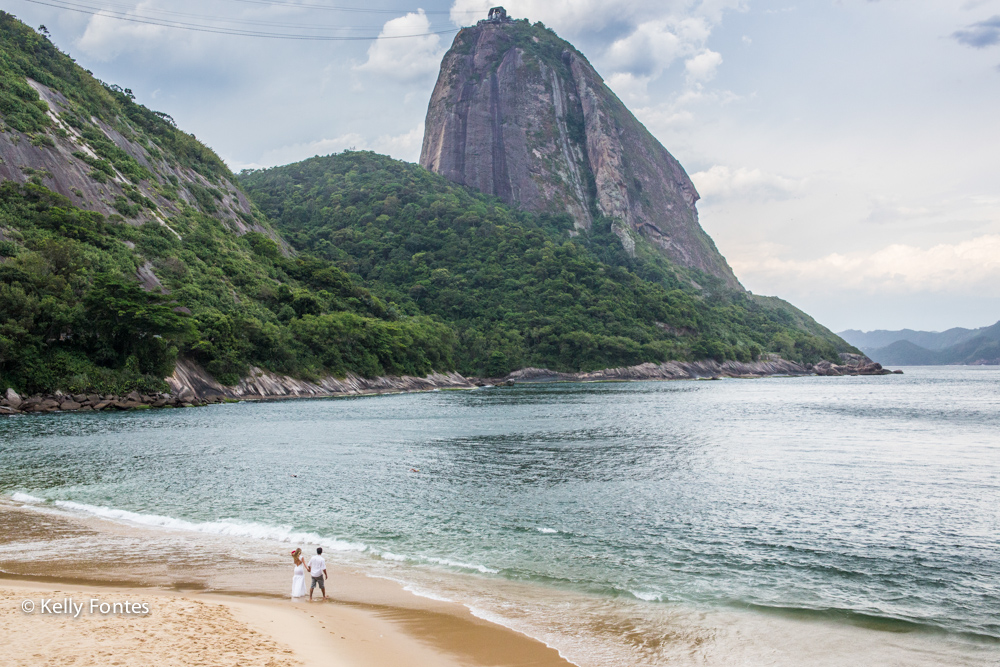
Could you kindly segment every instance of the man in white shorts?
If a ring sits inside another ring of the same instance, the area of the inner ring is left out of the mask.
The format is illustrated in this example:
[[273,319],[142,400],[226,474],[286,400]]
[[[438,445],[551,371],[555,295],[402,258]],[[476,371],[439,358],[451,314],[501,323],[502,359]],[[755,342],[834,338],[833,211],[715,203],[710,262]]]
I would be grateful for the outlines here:
[[323,548],[318,546],[317,552],[309,561],[308,566],[312,579],[309,598],[312,601],[314,589],[319,586],[322,592],[324,601],[326,600],[325,579],[328,578],[325,560],[322,556]]

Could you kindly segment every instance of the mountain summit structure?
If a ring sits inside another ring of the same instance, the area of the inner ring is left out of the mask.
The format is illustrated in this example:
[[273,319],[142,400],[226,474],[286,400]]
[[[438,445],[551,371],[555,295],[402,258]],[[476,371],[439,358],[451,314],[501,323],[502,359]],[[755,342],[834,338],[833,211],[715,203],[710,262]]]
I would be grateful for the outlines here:
[[678,265],[715,276],[731,288],[743,290],[734,273],[698,221],[696,188],[680,164],[623,104],[579,51],[541,24],[509,19],[502,7],[492,9],[489,18],[459,32],[444,59],[427,113],[420,165],[457,183],[470,186],[530,211],[569,214],[578,230],[589,230],[597,217],[612,219],[612,227],[628,254],[636,254],[636,243],[644,239]]

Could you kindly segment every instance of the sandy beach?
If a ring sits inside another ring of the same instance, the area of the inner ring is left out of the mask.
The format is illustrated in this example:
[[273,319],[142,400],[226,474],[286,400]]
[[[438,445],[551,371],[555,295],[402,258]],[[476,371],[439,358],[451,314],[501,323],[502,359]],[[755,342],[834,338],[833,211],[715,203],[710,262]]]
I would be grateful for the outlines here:
[[[39,667],[45,665],[117,665],[136,664],[265,667],[325,666],[354,667],[405,665],[416,667],[457,667],[463,665],[502,665],[545,666],[568,665],[556,652],[524,636],[471,617],[427,610],[424,614],[410,610],[367,610],[336,602],[295,603],[263,597],[181,592],[158,589],[59,583],[0,578],[0,635],[3,639],[7,664],[13,667]],[[138,613],[122,613],[125,603],[140,605]],[[103,603],[119,613],[101,613]]]
[[[3,663],[17,667],[136,664],[265,667],[307,666],[366,667],[401,665],[416,667],[500,666],[553,667],[570,665],[555,650],[532,638],[473,616],[463,605],[413,595],[397,583],[329,565],[328,602],[297,600],[288,599],[291,566],[282,567],[281,556],[263,563],[241,558],[239,545],[219,563],[212,554],[223,552],[233,541],[205,536],[196,541],[167,531],[147,531],[104,521],[33,512],[3,502],[0,506],[0,546],[6,547],[0,563],[0,639],[5,651]],[[124,613],[124,604],[145,605],[149,613]],[[111,613],[101,613],[100,603],[120,606]],[[60,602],[70,610],[52,607]],[[30,600],[31,611],[21,606]]]

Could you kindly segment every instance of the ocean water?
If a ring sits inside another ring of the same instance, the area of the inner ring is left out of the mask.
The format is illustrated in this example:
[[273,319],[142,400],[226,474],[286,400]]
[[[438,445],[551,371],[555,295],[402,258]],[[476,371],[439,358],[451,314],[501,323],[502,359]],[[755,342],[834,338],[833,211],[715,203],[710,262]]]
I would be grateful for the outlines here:
[[213,406],[199,409],[116,414],[72,414],[0,420],[0,494],[41,511],[97,516],[116,522],[272,544],[324,544],[332,559],[399,582],[422,596],[465,603],[474,613],[541,638],[578,665],[732,664],[1000,664],[1000,369],[909,368],[904,376],[539,385],[406,395]]

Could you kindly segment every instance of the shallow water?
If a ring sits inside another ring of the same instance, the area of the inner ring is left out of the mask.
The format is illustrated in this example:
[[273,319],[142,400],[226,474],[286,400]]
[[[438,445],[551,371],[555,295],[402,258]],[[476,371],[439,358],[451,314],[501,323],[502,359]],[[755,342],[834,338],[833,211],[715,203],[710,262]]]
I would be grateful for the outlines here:
[[458,600],[480,614],[542,638],[581,665],[658,664],[668,661],[744,664],[844,664],[868,656],[868,664],[998,664],[1000,650],[1000,370],[985,368],[920,368],[898,377],[778,378],[750,381],[529,385],[473,391],[223,406],[129,414],[71,414],[0,420],[0,491],[31,506],[210,535],[327,546],[334,558],[398,580],[424,595]]

